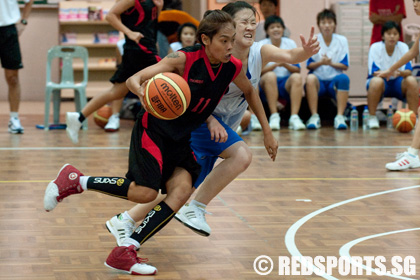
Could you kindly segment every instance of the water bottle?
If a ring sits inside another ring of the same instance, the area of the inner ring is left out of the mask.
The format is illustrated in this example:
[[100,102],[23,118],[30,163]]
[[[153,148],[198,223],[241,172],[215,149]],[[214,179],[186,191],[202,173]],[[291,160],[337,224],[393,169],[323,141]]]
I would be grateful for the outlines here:
[[358,130],[359,122],[358,116],[358,112],[355,106],[353,106],[353,107],[350,114],[350,130],[352,131],[356,131]]
[[389,105],[389,107],[387,111],[387,127],[388,129],[392,129],[393,127],[393,112],[392,105]]
[[365,106],[363,112],[362,116],[363,124],[363,130],[365,130],[369,129],[368,127],[368,123],[369,115],[368,106]]

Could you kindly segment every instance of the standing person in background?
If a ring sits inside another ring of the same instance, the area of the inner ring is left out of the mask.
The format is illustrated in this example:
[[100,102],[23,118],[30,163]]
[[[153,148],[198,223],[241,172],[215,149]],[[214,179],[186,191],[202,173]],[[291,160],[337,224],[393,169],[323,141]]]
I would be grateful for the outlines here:
[[[395,21],[400,27],[403,18],[406,18],[406,12],[405,7],[404,0],[369,0],[369,19],[373,24],[371,39],[371,44],[377,42],[382,41],[382,37],[381,33],[382,25],[389,21]],[[400,35],[399,40],[403,42],[403,34],[401,31]]]
[[8,125],[8,132],[14,134],[21,134],[25,131],[19,120],[18,113],[20,101],[21,89],[18,74],[19,69],[23,68],[21,53],[20,49],[19,38],[28,23],[28,18],[32,8],[32,4],[34,0],[25,0],[25,5],[21,16],[17,0],[0,0],[0,56],[1,64],[4,69],[6,81],[8,86],[8,95],[10,111],[10,119]]
[[264,20],[260,20],[257,25],[255,37],[255,42],[257,42],[267,37],[264,26],[265,22],[265,21],[269,16],[276,15],[278,10],[278,0],[259,0],[260,10],[264,18]]
[[[278,112],[277,105],[279,98],[286,100],[290,103],[291,109],[291,115],[289,121],[289,129],[298,130],[307,129],[298,115],[303,94],[303,86],[302,77],[300,73],[300,64],[277,63],[271,62],[262,70],[262,75],[260,83],[260,94],[265,95],[270,112],[269,125],[272,130],[280,130],[280,116]],[[259,42],[266,44],[271,44],[281,49],[293,49],[297,47],[296,43],[293,40],[283,36],[286,28],[282,19],[277,16],[269,16],[265,22],[265,31],[269,37]],[[252,114],[253,123],[259,122]]]
[[[394,162],[387,163],[385,167],[391,171],[397,171],[409,169],[419,168],[420,166],[419,152],[420,148],[420,125],[416,124],[414,134],[410,147],[402,153],[397,154],[396,159]],[[395,63],[388,69],[384,71],[378,71],[377,74],[378,77],[389,79],[398,69],[418,56],[420,52],[420,43],[419,45],[420,37],[420,33],[416,39],[413,45],[407,53],[402,56],[400,60]],[[416,15],[420,16],[420,0],[413,0],[413,7]],[[417,108],[417,117],[420,113],[420,108]]]
[[411,61],[401,67],[387,80],[381,77],[377,77],[377,70],[386,70],[399,60],[403,55],[407,53],[409,49],[407,45],[403,42],[398,41],[401,28],[396,22],[388,21],[382,27],[382,35],[383,41],[372,44],[369,51],[368,62],[369,75],[366,85],[368,92],[368,106],[370,116],[368,120],[368,127],[371,129],[379,129],[379,122],[376,115],[376,109],[378,104],[383,97],[392,97],[406,101],[410,110],[417,111],[419,97],[418,96],[418,87],[416,78],[412,74],[412,70]]
[[349,48],[347,39],[343,36],[335,33],[336,23],[336,15],[332,10],[326,9],[317,14],[317,24],[321,33],[317,35],[321,48],[318,54],[311,57],[307,62],[307,68],[310,70],[306,80],[305,90],[309,108],[312,115],[307,122],[307,129],[317,129],[321,127],[321,122],[318,113],[318,98],[322,96],[327,96],[336,100],[337,104],[337,114],[334,120],[334,128],[338,130],[344,130],[348,128],[345,122],[344,113],[348,99],[350,82],[349,77],[342,72],[349,68]]
[[[116,29],[124,33],[126,41],[124,45],[124,52],[121,65],[110,80],[113,84],[111,88],[105,92],[96,96],[83,108],[81,112],[68,112],[66,118],[67,130],[67,134],[73,143],[78,143],[78,134],[83,122],[86,118],[104,105],[114,100],[122,99],[129,91],[125,83],[128,78],[143,69],[158,62],[160,59],[157,55],[156,39],[157,27],[157,18],[163,6],[163,0],[119,0],[111,9],[106,17],[107,21]],[[113,114],[108,121],[107,129],[115,131],[119,129],[119,112],[120,106],[113,106]]]
[[194,24],[190,23],[186,23],[181,25],[178,29],[177,33],[178,41],[170,44],[170,47],[168,53],[172,53],[178,51],[179,49],[194,45],[197,41],[196,40],[196,34],[197,28]]

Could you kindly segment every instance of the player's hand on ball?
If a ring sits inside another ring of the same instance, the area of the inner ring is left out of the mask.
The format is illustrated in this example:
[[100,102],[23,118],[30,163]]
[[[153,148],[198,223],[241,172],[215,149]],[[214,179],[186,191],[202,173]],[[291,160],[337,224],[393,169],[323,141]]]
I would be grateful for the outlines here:
[[139,99],[143,108],[148,112],[151,113],[149,106],[147,106],[144,99],[145,95],[145,90],[146,86],[149,81],[150,80],[146,80],[140,87],[138,93],[134,93],[139,96]]

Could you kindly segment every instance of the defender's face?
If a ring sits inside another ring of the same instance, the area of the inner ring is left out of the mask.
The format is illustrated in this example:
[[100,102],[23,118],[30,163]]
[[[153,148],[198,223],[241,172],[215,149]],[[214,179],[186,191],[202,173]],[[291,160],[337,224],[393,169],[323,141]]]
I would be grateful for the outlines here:
[[234,20],[236,24],[236,31],[235,44],[239,44],[250,47],[254,43],[255,39],[256,28],[257,24],[255,16],[252,10],[246,8],[237,12],[234,16]]

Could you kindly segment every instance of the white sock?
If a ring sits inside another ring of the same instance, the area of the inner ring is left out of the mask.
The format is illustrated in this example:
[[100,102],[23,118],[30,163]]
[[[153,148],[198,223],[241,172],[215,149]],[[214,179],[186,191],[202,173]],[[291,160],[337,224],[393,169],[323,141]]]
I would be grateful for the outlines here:
[[128,219],[134,222],[135,224],[135,222],[131,217],[127,211],[123,212],[125,213],[121,213],[122,219]]
[[133,245],[138,249],[140,248],[140,244],[137,240],[133,239],[130,237],[128,238],[126,238],[121,245],[121,246],[125,246],[128,247],[132,245]]
[[118,113],[113,114],[113,116],[117,117],[118,119],[120,115],[119,111]]
[[419,150],[420,149],[414,149],[416,148],[409,147],[407,151],[408,151],[409,154],[416,156],[418,156]]
[[90,176],[81,176],[79,180],[80,184],[85,192],[87,189],[87,183]]
[[207,205],[202,203],[195,200],[192,200],[190,203],[190,205],[194,205],[198,207],[204,208],[205,209]]
[[18,118],[18,112],[10,112],[10,118]]

